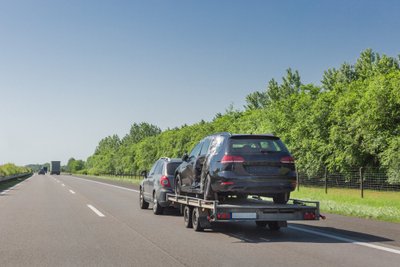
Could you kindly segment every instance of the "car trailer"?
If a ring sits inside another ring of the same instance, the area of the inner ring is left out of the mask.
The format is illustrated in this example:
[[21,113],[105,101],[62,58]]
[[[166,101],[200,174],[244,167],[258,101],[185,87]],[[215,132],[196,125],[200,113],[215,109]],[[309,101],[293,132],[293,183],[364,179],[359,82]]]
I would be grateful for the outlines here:
[[167,199],[173,204],[180,204],[184,219],[185,227],[192,228],[196,231],[200,231],[212,227],[211,222],[231,222],[254,221],[257,226],[263,228],[267,226],[272,230],[278,230],[282,227],[287,227],[287,221],[317,220],[326,218],[320,214],[319,202],[313,201],[307,201],[292,199],[286,204],[276,204],[271,201],[267,201],[257,197],[243,199],[231,198],[227,198],[223,201],[213,200],[205,200],[201,198],[171,194],[167,194]]

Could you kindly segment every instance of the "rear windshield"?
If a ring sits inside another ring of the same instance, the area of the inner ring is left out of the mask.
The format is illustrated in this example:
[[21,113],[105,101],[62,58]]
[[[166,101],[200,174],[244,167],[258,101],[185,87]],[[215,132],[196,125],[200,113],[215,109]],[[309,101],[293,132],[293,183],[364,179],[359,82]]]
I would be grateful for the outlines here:
[[167,164],[167,175],[174,175],[175,171],[180,164],[182,163],[180,162],[171,162]]
[[234,154],[253,154],[273,152],[289,152],[285,146],[280,139],[274,138],[263,137],[255,138],[246,138],[240,137],[242,138],[231,138],[229,142],[229,151]]

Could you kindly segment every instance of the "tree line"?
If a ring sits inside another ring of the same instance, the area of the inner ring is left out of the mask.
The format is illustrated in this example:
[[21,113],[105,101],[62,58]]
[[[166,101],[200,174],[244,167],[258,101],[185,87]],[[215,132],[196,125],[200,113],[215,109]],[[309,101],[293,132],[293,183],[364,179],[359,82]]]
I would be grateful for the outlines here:
[[400,183],[400,76],[399,57],[395,58],[379,54],[370,49],[362,52],[354,64],[344,63],[338,68],[332,68],[325,71],[320,85],[302,83],[299,71],[288,69],[280,82],[273,79],[268,82],[265,90],[254,92],[246,96],[246,104],[243,110],[236,110],[232,107],[228,108],[224,114],[216,114],[212,121],[201,121],[192,125],[185,125],[163,131],[158,127],[145,122],[132,124],[130,132],[121,138],[116,135],[105,137],[100,141],[93,154],[86,161],[71,159],[67,166],[76,172],[91,174],[116,173],[138,173],[142,170],[149,169],[153,162],[160,157],[181,157],[185,151],[190,151],[194,144],[207,135],[218,132],[247,133],[252,134],[273,133],[282,139],[295,157],[298,168],[312,174],[325,167],[330,170],[341,171],[359,167],[384,169],[391,183]]

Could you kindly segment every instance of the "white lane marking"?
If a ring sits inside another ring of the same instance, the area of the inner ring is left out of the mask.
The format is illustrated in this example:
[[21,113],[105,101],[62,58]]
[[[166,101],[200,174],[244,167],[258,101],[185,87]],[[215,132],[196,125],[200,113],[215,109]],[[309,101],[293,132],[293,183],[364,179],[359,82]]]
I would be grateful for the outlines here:
[[313,234],[338,240],[341,241],[371,248],[397,254],[400,254],[400,250],[390,248],[386,247],[358,241],[351,239],[338,236],[317,231],[302,228],[293,226],[289,226],[287,227],[295,230]]
[[105,217],[105,215],[103,214],[94,207],[92,205],[88,204],[86,205],[95,213],[100,217]]
[[265,238],[261,238],[259,239],[267,242],[270,242],[270,240]]
[[117,188],[125,190],[134,192],[139,193],[139,190],[132,189],[119,186],[109,184],[101,182],[90,180],[85,179],[71,176],[70,178],[78,179],[81,180],[94,183],[100,184],[108,186]]
[[63,187],[65,187],[65,184],[62,184]]
[[69,191],[71,194],[75,194],[75,193],[73,190],[69,190]]
[[27,181],[31,179],[33,176],[32,176],[28,178],[23,181],[22,181],[19,183],[7,189],[0,192],[0,195],[4,195],[11,191],[13,189],[17,187],[22,183]]

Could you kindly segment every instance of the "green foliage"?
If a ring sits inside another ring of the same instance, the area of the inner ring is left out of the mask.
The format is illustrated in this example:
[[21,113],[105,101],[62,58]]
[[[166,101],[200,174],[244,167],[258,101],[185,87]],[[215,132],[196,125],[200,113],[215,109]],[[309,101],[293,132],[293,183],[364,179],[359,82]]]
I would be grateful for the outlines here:
[[17,174],[31,173],[31,169],[24,167],[16,166],[15,164],[11,163],[6,163],[8,164],[0,165],[0,176],[9,176]]
[[211,122],[202,121],[198,123],[161,131],[158,127],[147,123],[133,124],[128,134],[121,140],[117,135],[109,136],[101,140],[93,155],[88,158],[84,170],[82,164],[74,168],[78,171],[86,170],[90,174],[123,173],[127,174],[138,173],[142,170],[149,169],[153,162],[160,157],[181,157],[185,151],[190,151],[195,144],[206,135],[219,132],[247,133],[252,134],[273,133],[282,138],[296,158],[297,166],[311,174],[317,172],[326,166],[331,170],[345,170],[349,168],[368,167],[377,167],[386,169],[391,183],[400,183],[400,103],[400,71],[398,59],[379,54],[369,49],[363,51],[354,65],[344,63],[337,69],[333,68],[325,71],[320,86],[302,83],[298,72],[288,69],[280,84],[273,79],[269,82],[265,91],[258,91],[247,95],[245,110],[241,111],[229,107],[224,114],[218,113]]

